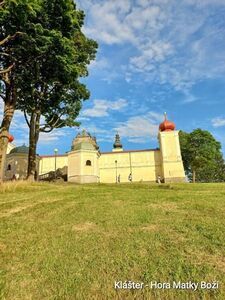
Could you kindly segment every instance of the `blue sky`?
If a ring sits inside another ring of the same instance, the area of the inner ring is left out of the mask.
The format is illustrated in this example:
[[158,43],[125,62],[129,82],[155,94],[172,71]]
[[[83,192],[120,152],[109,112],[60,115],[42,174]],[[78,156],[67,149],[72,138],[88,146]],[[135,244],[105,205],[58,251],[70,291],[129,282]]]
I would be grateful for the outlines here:
[[[99,42],[99,47],[96,61],[89,66],[89,77],[83,80],[91,91],[91,98],[84,103],[79,119],[82,123],[81,129],[85,128],[91,133],[95,135],[102,151],[111,151],[115,133],[119,131],[124,149],[143,149],[157,147],[157,137],[158,125],[163,119],[164,110],[168,113],[168,118],[175,122],[177,128],[189,132],[197,127],[208,130],[221,142],[225,154],[225,6],[225,0],[123,0],[119,1],[82,0],[77,1],[78,7],[84,10],[86,14],[84,33]],[[60,154],[70,150],[72,140],[79,130],[72,128],[63,128],[41,136],[38,148],[38,154],[52,154],[54,149],[58,147]],[[27,142],[27,129],[21,113],[17,112],[12,125],[11,130],[17,145]]]

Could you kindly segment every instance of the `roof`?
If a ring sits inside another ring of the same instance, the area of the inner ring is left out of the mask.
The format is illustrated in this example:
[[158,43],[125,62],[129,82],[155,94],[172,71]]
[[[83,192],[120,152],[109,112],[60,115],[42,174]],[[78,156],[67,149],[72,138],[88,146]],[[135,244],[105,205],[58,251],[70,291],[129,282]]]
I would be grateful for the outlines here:
[[[42,155],[39,157],[44,158],[53,158],[56,156],[54,155]],[[66,157],[69,155],[67,154],[57,154],[57,157]]]
[[155,148],[157,149],[151,149],[135,150],[128,150],[124,151],[108,152],[101,152],[101,154],[120,154],[127,153],[142,152],[157,151],[159,151],[159,148]]
[[10,154],[28,154],[29,152],[29,146],[28,148],[25,144],[23,145],[18,147],[14,147],[10,152]]
[[96,150],[95,144],[94,146],[93,143],[91,143],[87,141],[80,141],[82,142],[74,143],[74,145],[72,147],[73,152],[75,150]]
[[[157,149],[151,149],[135,150],[131,150],[112,152],[114,151],[108,152],[100,152],[100,154],[120,154],[127,153],[142,152],[157,151],[159,151],[159,148],[155,148]],[[55,156],[56,155],[43,155],[39,157],[43,158],[54,158]],[[57,157],[67,157],[68,155],[68,153],[64,154],[61,154],[57,155]]]

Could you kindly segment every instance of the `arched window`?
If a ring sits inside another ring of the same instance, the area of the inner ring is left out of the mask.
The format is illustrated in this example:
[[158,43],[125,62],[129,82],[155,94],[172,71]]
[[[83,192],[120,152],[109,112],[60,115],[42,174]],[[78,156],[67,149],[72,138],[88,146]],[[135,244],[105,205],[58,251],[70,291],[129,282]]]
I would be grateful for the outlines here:
[[7,169],[7,171],[11,171],[11,164],[8,164]]
[[86,162],[86,166],[91,166],[92,165],[90,160],[87,160]]

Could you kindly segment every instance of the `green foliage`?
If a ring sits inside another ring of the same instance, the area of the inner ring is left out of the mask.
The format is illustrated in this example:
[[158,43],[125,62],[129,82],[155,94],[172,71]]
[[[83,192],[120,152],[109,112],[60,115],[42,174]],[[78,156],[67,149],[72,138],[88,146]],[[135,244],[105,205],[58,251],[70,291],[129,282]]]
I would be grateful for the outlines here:
[[[6,0],[0,10],[0,41],[7,37],[11,38],[0,47],[1,58],[0,63],[1,70],[16,64],[9,76],[14,75],[18,93],[17,102],[17,108],[26,111],[29,115],[36,107],[47,120],[52,120],[56,114],[63,116],[63,119],[59,119],[56,127],[67,125],[69,126],[76,125],[75,119],[81,110],[82,100],[89,99],[89,92],[85,86],[79,82],[80,77],[88,76],[88,71],[87,66],[95,57],[97,46],[96,42],[86,37],[81,30],[84,20],[84,13],[76,9],[76,6],[73,0],[55,0],[51,1],[43,0]],[[1,83],[1,91],[4,91],[4,84]],[[49,125],[53,129],[55,122]],[[0,79],[4,81],[2,75]],[[68,118],[68,122],[64,120]]]
[[20,91],[19,95],[18,108],[25,111],[29,115],[35,111],[41,114],[45,118],[46,124],[40,130],[45,131],[49,131],[62,126],[72,126],[77,125],[75,119],[78,115],[82,105],[82,101],[89,98],[89,92],[84,84],[79,82],[80,77],[88,76],[88,71],[87,66],[95,57],[97,45],[96,42],[85,37],[81,30],[83,22],[84,16],[83,12],[76,10],[76,6],[72,0],[51,1],[43,0],[40,13],[39,11],[38,20],[31,29],[30,36],[32,40],[32,47],[26,50],[26,55],[30,59],[26,64],[26,68],[20,78]]
[[[88,66],[95,57],[97,47],[97,43],[83,35],[82,28],[84,21],[84,12],[77,10],[73,0],[11,0],[0,2],[0,40],[1,44],[0,53],[1,58],[0,67],[1,80],[5,84],[1,84],[1,92],[5,93],[4,101],[11,107],[6,110],[14,112],[15,108],[24,111],[27,123],[30,128],[30,146],[28,175],[31,167],[34,173],[35,167],[36,147],[40,131],[49,132],[56,128],[67,126],[77,126],[76,118],[80,111],[83,101],[89,98],[90,94],[85,85],[79,82],[80,78],[88,75]],[[13,113],[9,116],[4,116],[1,127],[8,131]],[[45,123],[40,125],[41,116]],[[6,94],[11,96],[6,100]]]
[[191,181],[195,175],[196,177],[196,181],[201,182],[219,182],[225,180],[225,167],[223,157],[221,151],[221,144],[217,141],[215,139],[210,132],[201,129],[197,129],[192,132],[188,133],[181,131],[179,132],[181,150],[185,171]]
[[[31,41],[28,39],[26,34],[28,33],[31,25],[37,16],[37,12],[39,8],[37,1],[21,0],[7,0],[3,1],[0,10],[0,41],[2,42],[0,48],[0,69],[3,70],[8,68],[13,64],[15,65],[8,76],[13,76],[17,71],[17,76],[19,73],[18,68],[22,66],[24,62],[24,58],[23,51],[28,48]],[[3,74],[1,74],[0,79],[6,82]],[[2,91],[4,88],[3,84],[1,87]]]

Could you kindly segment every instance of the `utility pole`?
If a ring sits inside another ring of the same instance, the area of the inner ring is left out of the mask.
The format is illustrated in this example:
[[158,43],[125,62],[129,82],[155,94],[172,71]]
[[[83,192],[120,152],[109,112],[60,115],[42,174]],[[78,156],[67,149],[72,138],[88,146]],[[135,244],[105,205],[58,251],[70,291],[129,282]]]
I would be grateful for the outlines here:
[[56,177],[57,163],[57,157],[58,149],[55,148],[54,150],[55,156],[55,179],[56,181]]
[[118,182],[117,177],[117,160],[115,160],[116,172],[116,184]]

